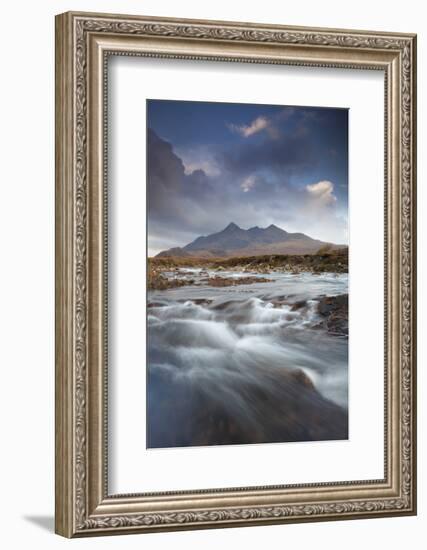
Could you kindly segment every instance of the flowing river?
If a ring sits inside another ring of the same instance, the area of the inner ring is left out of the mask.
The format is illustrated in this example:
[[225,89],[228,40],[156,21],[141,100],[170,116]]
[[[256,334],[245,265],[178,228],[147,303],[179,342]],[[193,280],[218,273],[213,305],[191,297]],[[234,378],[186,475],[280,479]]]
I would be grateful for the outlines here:
[[348,293],[348,274],[281,273],[251,274],[251,277],[267,278],[273,281],[223,287],[212,287],[207,284],[208,277],[242,278],[249,274],[235,271],[214,272],[198,269],[181,269],[165,274],[168,278],[191,279],[193,284],[161,291],[148,291],[148,307],[147,446],[151,448],[246,443],[261,443],[348,439],[348,338],[343,336],[332,335],[322,327],[318,306],[321,296],[336,296]]

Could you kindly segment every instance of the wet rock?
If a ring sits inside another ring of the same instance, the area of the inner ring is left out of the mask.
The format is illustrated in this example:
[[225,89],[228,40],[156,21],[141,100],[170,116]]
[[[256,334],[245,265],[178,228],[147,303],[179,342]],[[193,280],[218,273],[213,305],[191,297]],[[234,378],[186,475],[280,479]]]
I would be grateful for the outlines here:
[[296,311],[306,307],[307,303],[306,300],[299,300],[301,301],[294,302],[291,307],[291,311]]
[[348,312],[348,294],[342,294],[344,295],[332,296],[326,296],[321,298],[318,305],[318,311],[321,315],[326,316],[333,312]]
[[301,369],[297,369],[291,373],[291,377],[299,384],[305,388],[308,389],[315,391],[315,387],[313,382],[309,376],[302,370]]
[[275,308],[281,308],[286,305],[288,305],[288,302],[285,300],[280,300],[274,299],[276,300],[271,300],[271,302],[270,302],[273,306]]
[[326,329],[330,334],[342,336],[348,336],[348,294],[344,294],[337,296],[327,296],[321,298],[318,304],[318,312],[323,319],[320,324],[320,326]]
[[180,287],[188,285],[194,284],[194,279],[183,279],[175,278],[171,279],[167,277],[161,272],[155,269],[151,269],[148,274],[147,287],[150,290],[166,290],[172,288]]
[[272,279],[261,277],[243,277],[237,278],[217,277],[213,277],[203,281],[210,286],[217,287],[223,287],[241,285],[249,284],[258,283],[272,282]]
[[212,299],[202,298],[198,298],[200,299],[193,299],[191,300],[194,304],[199,305],[206,306],[210,305],[213,301]]
[[210,308],[216,311],[223,311],[233,307],[236,304],[240,302],[237,300],[227,300],[217,303],[216,303]]

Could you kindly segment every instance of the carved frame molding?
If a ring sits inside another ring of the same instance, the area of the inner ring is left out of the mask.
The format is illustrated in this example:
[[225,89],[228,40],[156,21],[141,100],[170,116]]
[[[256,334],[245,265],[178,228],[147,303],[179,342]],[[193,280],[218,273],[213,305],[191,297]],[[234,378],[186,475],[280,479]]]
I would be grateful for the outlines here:
[[[415,190],[416,39],[415,35],[272,26],[240,23],[182,20],[69,12],[56,17],[56,319],[56,531],[67,537],[149,531],[199,528],[414,514],[416,509],[415,340],[416,275]],[[105,135],[106,59],[110,55],[133,55],[235,62],[293,64],[305,66],[364,68],[385,71],[385,148],[387,203],[386,218],[387,332],[385,479],[360,482],[337,483],[135,495],[108,495],[106,473],[106,398],[105,283]]]

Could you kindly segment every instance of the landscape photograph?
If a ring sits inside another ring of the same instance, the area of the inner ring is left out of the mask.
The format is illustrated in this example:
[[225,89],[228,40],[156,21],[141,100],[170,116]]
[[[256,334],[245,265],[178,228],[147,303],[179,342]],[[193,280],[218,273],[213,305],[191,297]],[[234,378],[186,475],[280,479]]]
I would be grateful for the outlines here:
[[348,434],[348,110],[340,108],[164,100],[151,99],[147,101],[146,181],[147,189],[147,385],[146,448],[165,448],[347,440]]

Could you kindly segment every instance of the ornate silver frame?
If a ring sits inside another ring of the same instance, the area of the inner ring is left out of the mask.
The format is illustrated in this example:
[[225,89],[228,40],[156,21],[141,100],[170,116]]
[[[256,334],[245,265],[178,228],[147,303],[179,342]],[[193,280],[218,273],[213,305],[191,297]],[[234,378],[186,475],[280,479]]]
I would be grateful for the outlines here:
[[[410,34],[301,28],[225,22],[186,20],[69,12],[56,17],[56,513],[56,533],[69,537],[155,531],[405,515],[416,514],[416,371],[416,271],[415,187],[416,165],[416,36]],[[105,174],[106,61],[107,55],[129,55],[254,63],[295,64],[303,66],[361,68],[385,71],[386,252],[386,373],[385,478],[380,480],[267,487],[125,495],[108,495],[106,472],[106,325]]]

